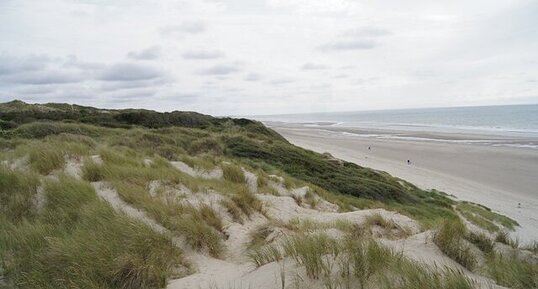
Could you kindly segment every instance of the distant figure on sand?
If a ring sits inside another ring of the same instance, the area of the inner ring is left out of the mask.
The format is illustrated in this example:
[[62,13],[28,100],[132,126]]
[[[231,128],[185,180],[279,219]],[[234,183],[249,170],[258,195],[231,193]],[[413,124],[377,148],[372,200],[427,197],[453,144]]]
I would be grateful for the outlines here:
[[371,147],[369,145],[368,150],[371,150]]
[[410,165],[411,164],[410,160],[407,160],[407,164]]

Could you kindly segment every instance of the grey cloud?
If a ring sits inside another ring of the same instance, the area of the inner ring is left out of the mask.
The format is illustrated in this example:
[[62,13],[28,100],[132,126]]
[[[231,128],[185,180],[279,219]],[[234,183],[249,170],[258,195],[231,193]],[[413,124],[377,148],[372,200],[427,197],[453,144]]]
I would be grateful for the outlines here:
[[207,26],[204,22],[200,21],[188,21],[190,22],[185,22],[179,25],[169,26],[162,27],[160,30],[161,33],[166,35],[167,34],[179,34],[177,33],[184,34],[197,34],[205,32],[207,30]]
[[73,72],[61,71],[42,70],[40,71],[36,71],[21,73],[14,74],[5,76],[0,78],[0,82],[6,82],[16,84],[29,84],[34,85],[57,84],[72,83],[81,82],[84,78],[82,74]]
[[245,76],[244,80],[249,81],[257,81],[262,79],[261,75],[260,75],[256,73],[249,73],[249,74]]
[[362,28],[352,29],[347,31],[341,34],[341,36],[346,37],[375,37],[386,36],[392,34],[391,32],[385,29],[374,27],[360,27]]
[[352,40],[350,41],[338,41],[325,44],[319,47],[319,49],[326,52],[335,51],[366,50],[375,48],[378,44],[371,40]]
[[209,68],[203,70],[199,72],[199,74],[206,75],[226,75],[237,72],[240,70],[238,67],[230,65],[216,65]]
[[279,85],[291,83],[295,82],[297,80],[290,78],[278,78],[280,79],[275,79],[269,82],[270,84],[275,85]]
[[198,60],[215,59],[222,58],[224,57],[224,53],[219,51],[213,50],[201,50],[199,51],[188,51],[183,53],[182,56],[185,59],[193,59]]
[[160,58],[161,54],[161,50],[158,46],[154,46],[140,51],[130,51],[127,55],[129,58],[137,60],[152,60]]
[[143,80],[127,81],[106,81],[100,84],[100,91],[111,91],[129,89],[133,89],[147,87],[152,87],[162,85],[168,82],[168,79],[162,78],[158,78],[154,79]]
[[64,64],[63,63],[63,67],[72,68],[76,68],[82,70],[90,71],[91,70],[98,70],[103,69],[107,66],[103,63],[95,62],[88,62],[79,60],[76,56],[70,55],[72,56],[68,56]]
[[99,80],[110,81],[135,81],[153,79],[163,77],[164,73],[152,66],[132,63],[119,63],[110,66],[105,69],[98,78]]
[[338,79],[347,78],[350,76],[346,74],[340,74],[333,76],[334,79]]
[[329,66],[320,64],[311,63],[307,63],[302,66],[301,67],[302,70],[325,70],[330,68]]
[[19,73],[30,71],[40,70],[45,68],[51,60],[51,59],[46,56],[37,56],[19,57],[15,57],[8,55],[0,55],[0,75]]
[[362,28],[352,29],[344,32],[339,35],[340,39],[335,41],[324,44],[317,48],[323,51],[327,52],[332,51],[338,51],[363,50],[372,49],[378,46],[378,42],[372,40],[380,37],[389,35],[392,33],[389,31],[381,28],[373,27],[360,27]]
[[48,94],[56,91],[54,87],[50,86],[43,85],[41,86],[24,86],[15,90],[17,94],[29,95],[33,95]]

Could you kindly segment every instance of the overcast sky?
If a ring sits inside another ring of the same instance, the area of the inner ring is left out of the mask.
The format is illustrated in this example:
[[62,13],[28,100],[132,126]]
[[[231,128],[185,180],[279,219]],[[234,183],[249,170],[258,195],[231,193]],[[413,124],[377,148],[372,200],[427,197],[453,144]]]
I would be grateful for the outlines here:
[[111,108],[141,107],[163,111],[193,110],[216,115],[261,114],[448,106],[528,103],[538,103],[538,0],[395,0],[389,1],[367,0],[88,0],[0,0],[0,102],[16,98],[31,102],[65,102]]

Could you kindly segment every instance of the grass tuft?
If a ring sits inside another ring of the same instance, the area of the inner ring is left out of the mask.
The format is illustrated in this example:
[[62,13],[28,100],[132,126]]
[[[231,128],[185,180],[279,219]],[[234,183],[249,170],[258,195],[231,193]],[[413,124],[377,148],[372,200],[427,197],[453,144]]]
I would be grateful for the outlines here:
[[465,237],[467,240],[475,245],[483,252],[487,254],[493,252],[494,246],[494,241],[492,240],[483,233],[479,233],[469,232]]
[[245,215],[250,216],[252,213],[257,212],[263,213],[264,211],[263,203],[251,192],[245,187],[241,188],[235,195],[230,198],[235,204]]
[[247,255],[251,263],[256,267],[260,267],[268,263],[282,260],[283,256],[278,246],[272,245],[265,245],[249,250]]
[[235,183],[244,183],[245,181],[245,176],[243,171],[239,166],[232,164],[224,164],[222,167],[223,175],[224,179]]
[[475,267],[477,263],[476,257],[468,246],[464,241],[464,237],[466,233],[466,229],[464,225],[459,221],[446,221],[435,234],[433,239],[435,244],[437,245],[442,252],[466,268],[472,271]]
[[516,253],[504,256],[497,254],[492,254],[487,260],[487,272],[492,279],[496,281],[497,284],[511,288],[519,289],[530,288],[538,288],[538,265],[530,263],[521,259]]
[[13,171],[0,164],[0,215],[15,223],[34,217],[35,213],[35,209],[33,206],[33,199],[36,194],[39,183],[39,179],[34,174],[25,172]]
[[30,165],[33,169],[41,174],[46,175],[50,173],[54,170],[63,168],[65,164],[64,155],[63,151],[60,150],[47,144],[42,144],[32,148],[30,152],[29,157]]

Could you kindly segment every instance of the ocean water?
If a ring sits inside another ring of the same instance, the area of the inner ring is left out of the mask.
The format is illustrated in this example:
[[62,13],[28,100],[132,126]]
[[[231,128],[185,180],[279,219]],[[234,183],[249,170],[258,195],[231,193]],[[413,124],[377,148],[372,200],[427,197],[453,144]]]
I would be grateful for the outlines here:
[[[483,106],[477,107],[436,108],[369,111],[322,113],[276,115],[252,117],[262,121],[277,121],[300,124],[307,127],[338,128],[346,136],[367,137],[421,139],[422,137],[410,134],[356,134],[351,131],[346,133],[344,128],[355,128],[417,132],[438,132],[471,134],[497,136],[507,139],[513,138],[514,141],[494,142],[489,139],[449,140],[455,142],[468,142],[487,143],[493,145],[502,145],[538,148],[538,105]],[[423,140],[438,141],[449,141],[441,139],[427,139]]]

